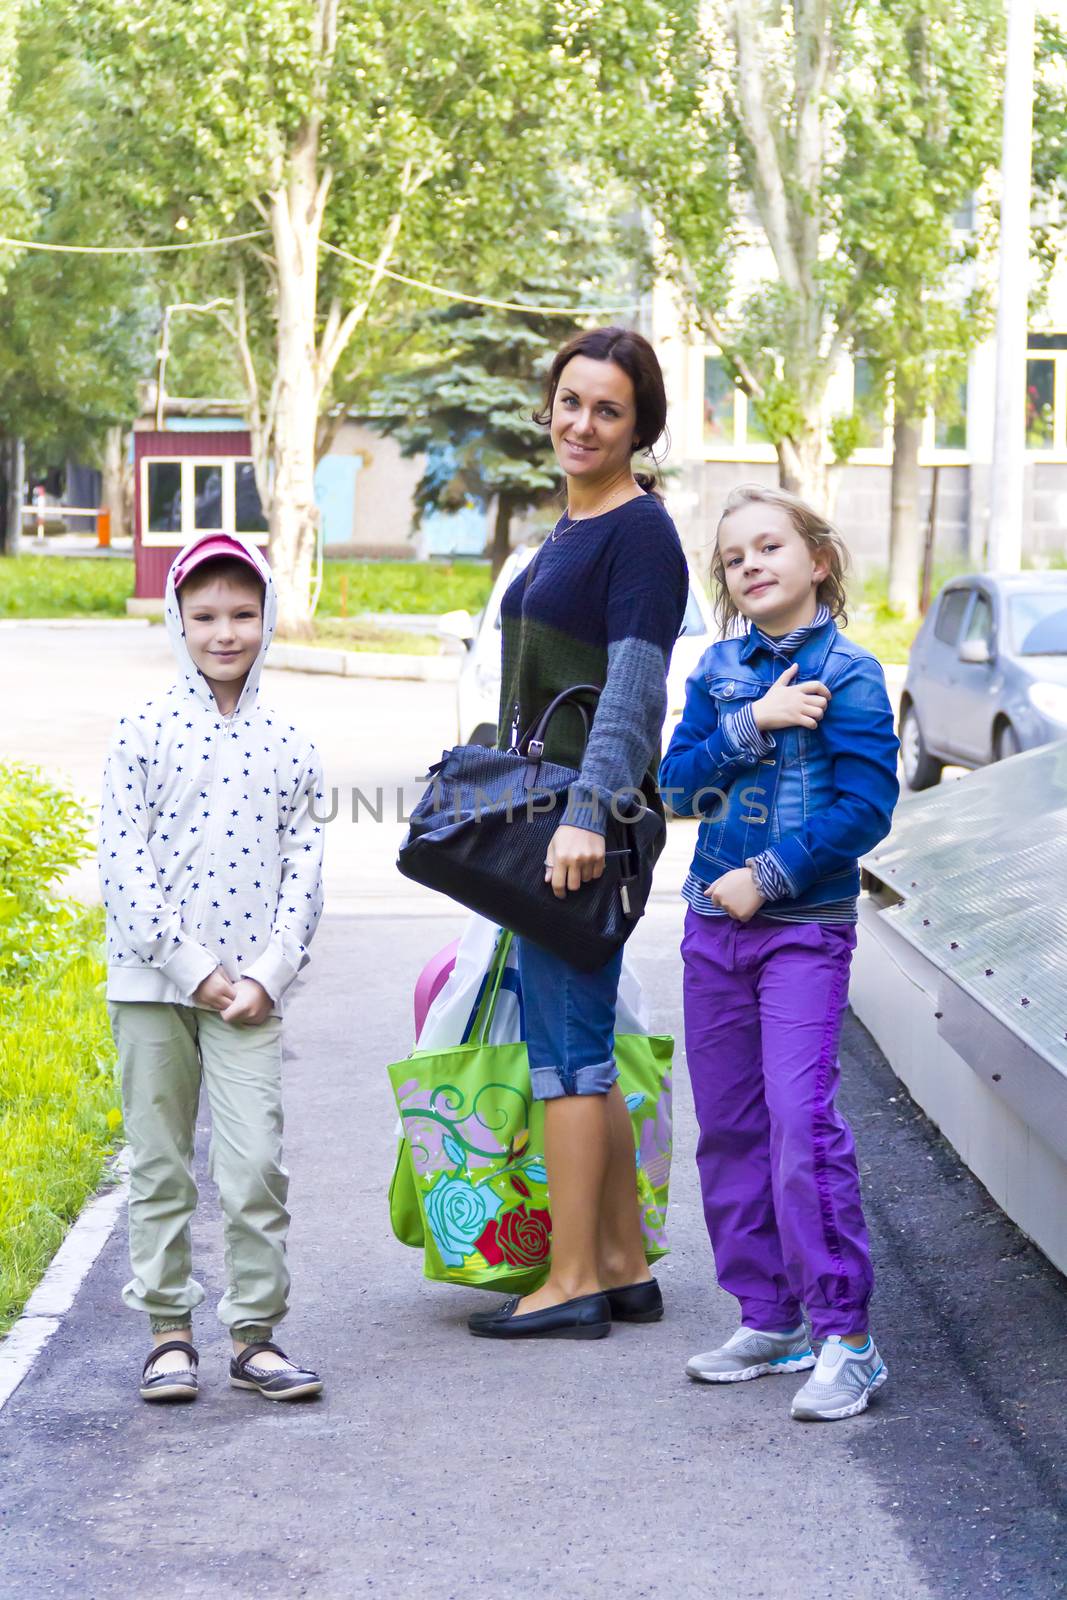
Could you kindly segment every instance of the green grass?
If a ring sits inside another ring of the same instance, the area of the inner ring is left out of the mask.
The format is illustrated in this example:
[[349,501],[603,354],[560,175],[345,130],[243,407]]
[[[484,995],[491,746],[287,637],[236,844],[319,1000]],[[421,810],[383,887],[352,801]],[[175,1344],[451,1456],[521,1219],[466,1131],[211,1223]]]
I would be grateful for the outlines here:
[[33,768],[0,764],[0,1332],[13,1321],[87,1197],[96,1190],[122,1125],[104,997],[103,913],[60,900],[50,887],[91,849],[87,814],[74,798]]
[[133,593],[134,575],[132,559],[21,556],[0,558],[0,618],[112,617],[125,615],[125,601]]
[[[413,613],[426,614],[461,609],[477,612],[485,604],[492,583],[487,562],[326,561],[318,619],[341,616],[342,577],[346,579],[346,614],[350,618],[364,612]],[[27,556],[0,558],[0,618],[124,617],[126,601],[133,591],[133,560]]]
[[437,637],[400,631],[394,628],[363,623],[356,620],[321,616],[317,618],[315,637],[310,640],[291,640],[278,639],[280,643],[308,644],[319,648],[422,655],[437,655],[441,653],[441,642]]
[[906,663],[911,644],[921,622],[908,622],[884,604],[850,606],[846,635],[870,651],[885,665]]
[[325,565],[323,588],[317,618],[341,616],[341,577],[347,576],[347,616],[353,617],[361,613],[440,613],[465,608],[473,613],[484,607],[492,582],[488,563],[472,561],[440,562],[391,561],[369,562],[328,560]]
[[[875,569],[869,573],[861,584],[853,583],[850,587],[847,634],[858,643],[873,652],[883,664],[906,664],[911,646],[922,620],[907,621],[888,604],[888,577],[885,570]],[[946,582],[972,568],[965,561],[935,563],[931,593],[934,598]]]
[[102,957],[103,912],[95,909],[76,921],[68,930],[68,952],[62,964],[50,971],[46,981],[0,990],[0,1255],[0,1334],[14,1321],[85,1202],[98,1188],[122,1127],[112,1045],[104,1000],[105,967]]

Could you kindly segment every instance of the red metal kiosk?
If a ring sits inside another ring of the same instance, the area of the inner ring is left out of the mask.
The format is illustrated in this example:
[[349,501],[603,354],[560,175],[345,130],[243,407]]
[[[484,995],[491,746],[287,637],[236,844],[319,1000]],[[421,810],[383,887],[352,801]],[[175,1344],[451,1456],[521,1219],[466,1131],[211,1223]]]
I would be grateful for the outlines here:
[[167,574],[176,552],[198,532],[239,533],[266,547],[267,529],[255,483],[248,432],[218,426],[221,419],[186,418],[180,429],[134,431],[134,512],[135,604],[162,599]]

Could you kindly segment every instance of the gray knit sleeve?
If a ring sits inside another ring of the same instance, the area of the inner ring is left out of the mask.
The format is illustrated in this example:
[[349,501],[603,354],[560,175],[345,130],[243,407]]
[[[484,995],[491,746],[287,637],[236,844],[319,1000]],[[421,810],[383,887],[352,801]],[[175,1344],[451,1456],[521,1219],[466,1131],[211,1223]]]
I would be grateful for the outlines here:
[[578,780],[570,787],[564,823],[605,834],[612,798],[637,790],[661,743],[662,726],[667,707],[666,660],[661,647],[646,640],[629,637],[608,645],[607,679],[598,702]]

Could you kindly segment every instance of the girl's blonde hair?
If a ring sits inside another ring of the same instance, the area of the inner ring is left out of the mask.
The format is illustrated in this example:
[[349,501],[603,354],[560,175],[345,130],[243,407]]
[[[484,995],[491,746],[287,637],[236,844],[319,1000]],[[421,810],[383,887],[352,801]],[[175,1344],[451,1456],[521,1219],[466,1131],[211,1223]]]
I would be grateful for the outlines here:
[[747,504],[760,503],[779,507],[787,513],[793,526],[812,552],[826,558],[829,570],[817,587],[817,600],[828,607],[833,618],[847,622],[844,576],[849,564],[849,555],[840,532],[828,519],[799,497],[783,489],[755,484],[742,484],[730,491],[716,528],[711,570],[716,586],[714,610],[722,632],[726,634],[732,629],[741,615],[729,592],[719,541],[719,534],[724,520],[732,512]]

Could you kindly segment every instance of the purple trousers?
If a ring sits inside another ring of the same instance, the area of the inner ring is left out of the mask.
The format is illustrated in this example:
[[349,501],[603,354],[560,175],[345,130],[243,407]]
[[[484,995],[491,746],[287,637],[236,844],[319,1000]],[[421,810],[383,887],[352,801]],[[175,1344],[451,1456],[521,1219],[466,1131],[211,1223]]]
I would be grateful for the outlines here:
[[743,1324],[768,1332],[794,1328],[806,1307],[816,1338],[865,1332],[873,1278],[852,1133],[834,1102],[840,1078],[837,1051],[856,932],[850,926],[775,923],[758,917],[748,924],[688,911],[683,939],[685,1039],[699,1128],[697,1159],[703,1204],[720,1286],[739,1299]]

